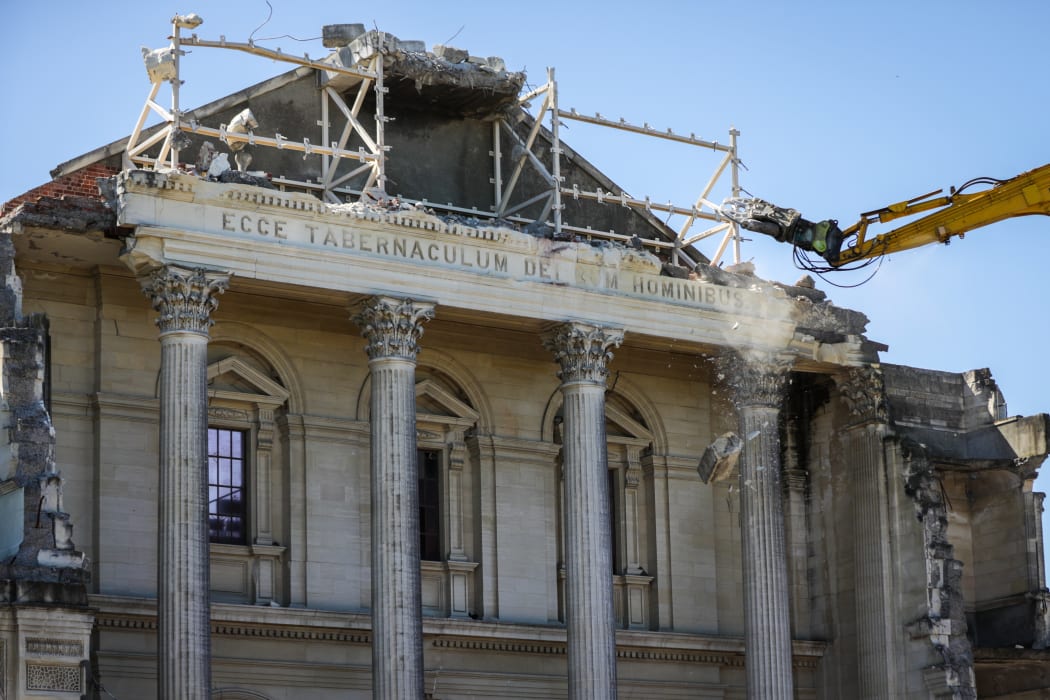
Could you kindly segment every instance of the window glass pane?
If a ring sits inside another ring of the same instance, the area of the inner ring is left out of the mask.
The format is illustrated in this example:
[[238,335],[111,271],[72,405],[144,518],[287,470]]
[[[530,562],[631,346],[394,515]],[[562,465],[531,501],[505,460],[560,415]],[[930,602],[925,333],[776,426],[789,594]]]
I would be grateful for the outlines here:
[[419,450],[417,454],[419,505],[420,555],[422,560],[435,561],[442,560],[440,529],[440,452],[429,450]]
[[209,427],[208,453],[209,469],[209,525],[211,541],[232,544],[247,544],[247,501],[243,488],[246,482],[246,462],[244,458],[245,431]]

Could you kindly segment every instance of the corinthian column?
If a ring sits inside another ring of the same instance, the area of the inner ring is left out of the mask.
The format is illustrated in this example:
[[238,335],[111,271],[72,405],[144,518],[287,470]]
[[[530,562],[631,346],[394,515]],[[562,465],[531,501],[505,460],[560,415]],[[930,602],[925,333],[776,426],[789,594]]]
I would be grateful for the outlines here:
[[612,600],[611,523],[609,508],[604,396],[608,362],[613,358],[609,348],[622,343],[623,331],[603,328],[577,323],[567,323],[552,330],[544,339],[544,344],[554,355],[561,368],[558,373],[563,398],[563,460],[566,532],[566,604],[569,681],[569,699],[604,699],[616,697],[616,668],[615,623]]
[[729,351],[718,360],[719,379],[729,387],[738,415],[744,446],[739,460],[741,505],[740,516],[744,593],[747,694],[751,700],[789,700],[793,697],[792,656],[788,581],[786,562],[778,419],[789,365],[772,356],[742,355]]
[[161,345],[158,557],[158,698],[204,698],[210,696],[210,644],[208,496],[207,487],[207,345],[211,314],[217,306],[216,295],[223,292],[228,284],[228,275],[169,266],[157,270],[141,281],[143,289],[160,315],[156,320]]
[[365,338],[371,376],[371,495],[372,673],[373,697],[394,700],[424,697],[421,605],[415,408],[415,368],[423,322],[433,316],[433,305],[380,296],[370,298],[356,309],[354,320]]
[[894,630],[892,621],[890,542],[886,473],[883,442],[888,430],[886,409],[881,372],[871,367],[849,369],[848,375],[837,380],[841,396],[849,412],[842,439],[846,468],[851,476],[854,520],[855,558],[855,611],[857,631],[858,698],[865,700],[888,699],[898,695],[892,681],[895,677]]

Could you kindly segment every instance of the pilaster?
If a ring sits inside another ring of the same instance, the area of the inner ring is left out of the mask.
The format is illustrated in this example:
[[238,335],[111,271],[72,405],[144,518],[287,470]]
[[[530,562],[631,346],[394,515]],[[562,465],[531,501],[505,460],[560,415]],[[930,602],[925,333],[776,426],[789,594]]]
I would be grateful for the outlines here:
[[605,384],[612,353],[609,349],[622,343],[623,331],[578,323],[566,323],[553,328],[544,338],[544,343],[560,365],[559,375],[563,397],[563,463],[565,490],[567,615],[569,698],[614,698],[616,694],[615,621],[613,607],[611,543],[605,424]]
[[423,697],[423,667],[416,446],[415,367],[424,322],[433,316],[433,305],[377,295],[357,306],[353,318],[365,338],[371,376],[371,554],[373,643],[372,648],[372,673],[373,697],[392,700]]
[[790,619],[790,601],[785,550],[785,527],[783,514],[779,428],[779,414],[790,365],[775,356],[726,352],[716,360],[718,382],[728,388],[738,414],[743,447],[739,460],[740,480],[740,515],[744,592],[746,667],[748,697],[761,700],[790,700],[793,696],[792,653]]
[[837,382],[847,412],[847,425],[842,435],[846,470],[850,473],[853,492],[855,567],[855,614],[857,634],[858,697],[873,700],[898,696],[892,680],[896,677],[894,649],[897,635],[889,620],[896,618],[892,613],[892,576],[886,466],[883,441],[888,432],[886,404],[881,373],[874,367],[852,368]]
[[228,285],[228,275],[169,266],[156,270],[140,281],[158,315],[156,320],[161,344],[158,539],[158,696],[163,697],[206,697],[210,692],[209,547],[207,473],[207,346],[211,315],[218,303],[216,298]]

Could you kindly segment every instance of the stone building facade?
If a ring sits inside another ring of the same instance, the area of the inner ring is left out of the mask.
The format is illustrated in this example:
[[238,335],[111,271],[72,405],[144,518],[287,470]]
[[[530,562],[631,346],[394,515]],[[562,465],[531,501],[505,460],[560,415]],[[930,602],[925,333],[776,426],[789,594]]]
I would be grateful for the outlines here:
[[[710,266],[698,253],[689,267],[646,242],[668,241],[668,230],[646,212],[568,201],[573,216],[635,237],[640,244],[609,242],[408,204],[405,200],[488,202],[493,115],[510,110],[489,91],[432,87],[411,64],[391,56],[389,105],[399,122],[387,173],[406,196],[343,206],[286,183],[316,179],[321,166],[300,154],[254,151],[254,164],[271,177],[215,178],[189,166],[142,168],[114,144],[59,165],[53,182],[5,206],[0,243],[4,449],[0,477],[0,697],[435,698],[523,697],[906,698],[1038,697],[1047,690],[1050,634],[1037,471],[1047,453],[1048,416],[1011,417],[988,370],[956,374],[882,364],[860,313],[836,307],[811,285],[789,286]],[[301,68],[190,113],[216,128],[248,106],[270,133],[312,132],[320,118],[316,70]],[[576,153],[565,168],[611,191],[611,182]],[[204,139],[195,137],[181,152],[196,154]],[[100,190],[81,191],[98,175]]]

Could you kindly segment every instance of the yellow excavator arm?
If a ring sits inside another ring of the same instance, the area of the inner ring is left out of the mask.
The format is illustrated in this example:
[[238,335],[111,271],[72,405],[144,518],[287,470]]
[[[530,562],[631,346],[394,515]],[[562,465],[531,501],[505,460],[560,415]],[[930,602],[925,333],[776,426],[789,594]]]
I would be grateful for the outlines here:
[[[964,193],[965,186],[947,196],[938,196],[940,191],[863,214],[858,222],[843,231],[843,246],[833,266],[837,267],[856,261],[936,243],[946,243],[953,237],[962,237],[968,232],[1010,218],[1037,214],[1050,215],[1050,163],[1009,179],[994,183],[991,188],[973,193]],[[932,213],[869,239],[865,235],[869,225],[876,222],[885,223],[928,211]]]
[[[862,214],[858,222],[841,231],[834,219],[814,222],[803,219],[797,211],[778,207],[759,199],[732,199],[723,204],[722,214],[747,229],[771,235],[778,240],[792,243],[798,248],[819,253],[832,269],[933,243],[945,243],[954,237],[961,237],[973,230],[1010,218],[1037,214],[1050,215],[1050,163],[1006,180],[976,178],[943,196],[939,190]],[[869,226],[876,223],[885,223],[925,213],[921,217],[871,238],[867,236]],[[970,193],[965,189],[981,185],[992,185],[987,189]]]

